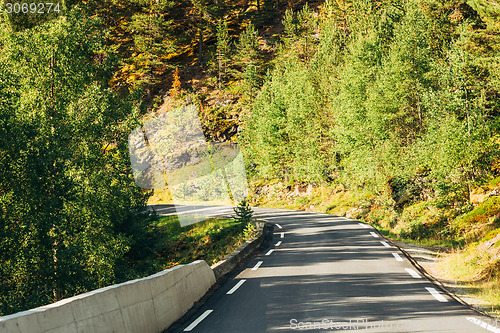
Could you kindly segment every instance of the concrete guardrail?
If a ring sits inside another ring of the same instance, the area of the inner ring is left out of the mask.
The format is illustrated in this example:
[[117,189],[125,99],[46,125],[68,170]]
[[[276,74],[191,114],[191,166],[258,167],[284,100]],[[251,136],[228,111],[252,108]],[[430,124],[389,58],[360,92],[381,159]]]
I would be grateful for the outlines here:
[[255,224],[259,231],[258,235],[254,238],[247,241],[243,244],[237,249],[219,262],[211,266],[217,280],[234,269],[249,255],[254,251],[259,248],[263,248],[268,247],[272,239],[273,226],[269,223],[257,222]]
[[6,316],[0,317],[0,333],[107,333],[111,332],[144,333],[156,333],[161,332],[178,320],[192,307],[194,303],[201,299],[218,279],[234,269],[238,264],[259,247],[267,246],[272,238],[272,225],[265,223],[256,223],[259,230],[258,236],[248,241],[223,260],[211,267],[202,259],[186,265],[179,265],[150,276],[110,286],[79,295],[44,306]]
[[205,261],[200,260],[186,265],[180,265],[175,267],[144,278],[110,286],[79,295],[48,305],[6,316],[0,317],[0,333],[107,333],[111,332],[144,333],[154,333],[161,332],[181,317],[203,296],[216,281],[212,270]]

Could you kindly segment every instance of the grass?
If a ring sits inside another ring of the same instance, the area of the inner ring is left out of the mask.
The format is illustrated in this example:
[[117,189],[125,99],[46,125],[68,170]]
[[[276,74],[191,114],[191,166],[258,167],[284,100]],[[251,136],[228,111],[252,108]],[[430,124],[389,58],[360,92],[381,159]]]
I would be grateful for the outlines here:
[[498,263],[492,260],[491,254],[483,251],[477,251],[475,246],[471,246],[465,250],[456,250],[451,253],[444,256],[438,263],[436,267],[443,278],[456,282],[465,293],[476,298],[482,303],[483,310],[493,315],[500,316],[500,277],[498,274]]
[[483,203],[464,215],[456,219],[452,223],[453,227],[463,240],[468,243],[473,242],[485,236],[490,231],[496,227],[500,226],[500,197],[491,197],[486,199]]
[[489,189],[495,188],[499,183],[500,185],[500,177],[496,177],[489,181],[488,186]]
[[210,265],[219,261],[236,249],[247,240],[256,235],[255,225],[251,224],[248,225],[237,220],[231,219],[225,219],[211,218],[205,221],[192,225],[181,227],[176,216],[168,216],[166,217],[161,217],[158,222],[158,228],[162,234],[161,241],[158,252],[158,259],[164,269],[172,267],[179,264],[184,264],[192,262],[196,260],[204,260]]
[[486,310],[492,314],[500,317],[500,279],[497,279],[480,283],[478,286],[471,291],[472,294],[486,303],[490,305]]
[[488,266],[491,256],[485,252],[478,252],[472,248],[464,250],[455,250],[451,253],[445,256],[439,263],[437,267],[447,279],[463,282],[473,282],[481,280],[483,278],[481,272]]
[[[399,234],[394,233],[392,229],[388,228],[375,224],[370,224],[375,228],[382,234],[388,238],[395,240],[417,245],[421,245],[431,247],[435,247],[454,248],[460,245],[453,239],[422,239],[416,240],[414,239],[401,237]],[[362,220],[364,222],[370,223],[369,222]]]

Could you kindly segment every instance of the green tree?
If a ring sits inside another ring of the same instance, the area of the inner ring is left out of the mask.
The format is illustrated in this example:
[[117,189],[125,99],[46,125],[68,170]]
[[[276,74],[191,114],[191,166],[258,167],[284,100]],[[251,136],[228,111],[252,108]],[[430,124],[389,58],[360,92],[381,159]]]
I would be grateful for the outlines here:
[[319,120],[324,116],[321,110],[321,101],[311,78],[309,68],[300,61],[296,52],[290,51],[280,57],[279,65],[269,75],[265,84],[256,99],[251,112],[245,125],[244,134],[250,142],[250,153],[264,176],[283,178],[287,180],[314,181],[321,179],[327,158],[325,154],[325,143],[329,139],[325,138],[324,123]]
[[252,219],[254,213],[251,207],[249,205],[248,207],[248,202],[244,198],[238,205],[238,206],[233,208],[234,211],[236,215],[232,217],[246,224],[250,223]]
[[154,71],[163,65],[168,55],[177,49],[173,36],[172,20],[168,16],[171,9],[175,4],[172,0],[164,0],[152,2],[145,0],[131,0],[132,4],[136,4],[140,6],[140,11],[132,15],[131,20],[127,27],[128,32],[130,33],[134,41],[134,53],[127,60],[129,67],[133,65],[134,80],[131,82],[133,86],[148,86],[155,83]]
[[213,37],[213,31],[218,29],[212,29],[217,27],[217,22],[223,19],[228,6],[224,0],[217,0],[213,1],[209,0],[190,0],[191,4],[191,9],[189,13],[191,22],[190,25],[196,28],[195,29],[194,33],[198,35],[198,62],[201,66],[204,62],[204,42],[211,34]]
[[217,28],[217,36],[216,53],[218,69],[218,83],[219,91],[222,87],[223,83],[227,77],[228,69],[228,64],[230,60],[230,49],[231,43],[228,31],[227,21],[219,21]]
[[256,96],[258,88],[262,85],[262,70],[263,66],[262,61],[262,54],[259,48],[259,35],[253,24],[250,23],[240,35],[236,48],[236,53],[234,57],[234,63],[238,68],[235,76],[243,82],[243,86],[244,94],[248,100],[252,100]]
[[433,178],[438,180],[439,189],[441,193],[456,192],[463,195],[464,200],[470,200],[470,190],[472,186],[483,180],[490,175],[491,165],[499,158],[498,133],[498,123],[496,119],[499,110],[498,104],[490,103],[487,91],[492,92],[491,79],[488,75],[480,79],[489,84],[479,84],[470,74],[471,66],[477,68],[475,63],[477,59],[460,48],[458,43],[448,53],[444,62],[440,62],[437,66],[439,76],[437,88],[424,95],[424,101],[429,111],[429,116],[426,122],[427,131],[422,140],[422,147],[419,155],[421,164],[431,166]]
[[131,103],[117,96],[100,80],[108,66],[96,60],[103,47],[103,36],[95,19],[90,19],[77,8],[66,16],[22,32],[13,32],[5,24],[1,26],[0,85],[1,94],[0,114],[5,115],[0,123],[2,132],[11,133],[0,140],[1,177],[0,182],[0,228],[2,235],[0,250],[0,271],[2,275],[0,309],[2,315],[55,301],[65,297],[113,283],[131,272],[128,258],[148,249],[143,239],[148,237],[148,219],[144,212],[147,194],[142,192],[134,185],[129,166],[126,138],[135,121]]

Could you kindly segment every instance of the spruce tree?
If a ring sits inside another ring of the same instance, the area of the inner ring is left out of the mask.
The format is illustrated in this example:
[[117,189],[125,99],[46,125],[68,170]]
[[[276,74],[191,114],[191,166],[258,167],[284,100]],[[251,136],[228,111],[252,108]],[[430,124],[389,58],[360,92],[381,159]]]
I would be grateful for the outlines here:
[[219,21],[217,28],[217,40],[216,51],[218,70],[218,86],[220,91],[225,80],[226,80],[228,71],[228,64],[230,60],[230,40],[227,23],[226,21]]

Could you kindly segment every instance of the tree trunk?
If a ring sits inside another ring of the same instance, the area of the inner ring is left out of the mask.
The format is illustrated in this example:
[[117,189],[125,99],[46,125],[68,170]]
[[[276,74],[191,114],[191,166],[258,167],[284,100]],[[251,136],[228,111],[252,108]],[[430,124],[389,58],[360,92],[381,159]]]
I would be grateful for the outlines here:
[[220,91],[221,89],[222,73],[222,62],[221,55],[219,55],[218,58],[218,87]]
[[203,34],[202,29],[203,28],[199,27],[199,42],[198,59],[200,67],[202,64],[203,66],[203,61],[202,57],[203,51]]

